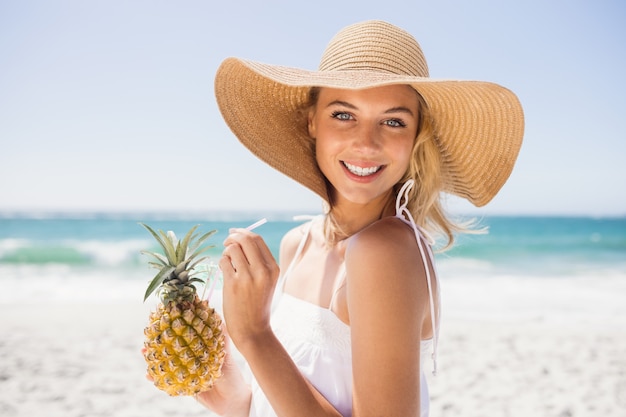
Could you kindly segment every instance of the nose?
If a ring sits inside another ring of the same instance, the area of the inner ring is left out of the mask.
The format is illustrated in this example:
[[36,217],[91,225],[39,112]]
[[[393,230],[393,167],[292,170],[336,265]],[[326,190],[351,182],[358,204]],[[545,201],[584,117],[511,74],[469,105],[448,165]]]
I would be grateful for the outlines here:
[[377,151],[381,145],[381,140],[380,133],[376,125],[365,124],[360,126],[360,127],[355,133],[353,144],[356,149],[364,153],[372,152],[373,151]]

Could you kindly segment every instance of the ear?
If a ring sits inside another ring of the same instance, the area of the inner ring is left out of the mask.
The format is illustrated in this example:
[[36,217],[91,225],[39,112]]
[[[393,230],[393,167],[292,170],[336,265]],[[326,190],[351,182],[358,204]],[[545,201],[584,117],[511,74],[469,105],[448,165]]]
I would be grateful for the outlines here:
[[311,110],[308,112],[307,121],[307,126],[309,135],[312,139],[316,138],[316,125],[314,119],[314,112],[315,111]]

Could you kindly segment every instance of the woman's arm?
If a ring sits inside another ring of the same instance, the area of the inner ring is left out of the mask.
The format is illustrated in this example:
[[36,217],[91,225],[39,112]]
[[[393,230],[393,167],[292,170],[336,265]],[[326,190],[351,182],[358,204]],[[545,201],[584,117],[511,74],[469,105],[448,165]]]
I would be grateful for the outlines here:
[[278,416],[284,417],[291,416],[329,416],[340,417],[340,415],[334,408],[303,376],[281,344],[272,332],[268,332],[263,334],[259,334],[243,343],[240,350],[248,362],[257,381]]
[[235,229],[225,241],[225,248],[220,264],[224,277],[224,317],[232,340],[248,363],[256,379],[278,416],[339,416],[339,414],[325,398],[306,380],[274,334],[270,325],[270,307],[279,271],[270,251],[261,237],[251,232],[241,229]]
[[353,417],[374,416],[403,417],[420,416],[420,346],[422,327],[429,310],[429,300],[425,272],[413,232],[397,219],[387,218],[362,231],[351,239],[346,250],[347,300],[351,326],[353,361]]

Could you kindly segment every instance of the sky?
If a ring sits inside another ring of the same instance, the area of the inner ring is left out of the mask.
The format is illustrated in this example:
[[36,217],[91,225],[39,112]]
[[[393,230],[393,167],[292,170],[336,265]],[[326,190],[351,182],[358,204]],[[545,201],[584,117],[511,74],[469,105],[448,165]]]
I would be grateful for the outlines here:
[[526,123],[524,142],[512,175],[499,194],[486,206],[478,209],[457,198],[448,198],[449,211],[476,214],[626,216],[626,24],[626,4],[619,0],[530,0],[524,1],[452,0],[430,1],[358,0],[301,2],[265,0],[194,1],[130,0],[1,0],[0,5],[0,212],[30,211],[103,212],[193,212],[274,210],[316,213],[322,208],[318,196],[257,160],[239,144],[221,118],[214,99],[213,78],[220,61],[230,56],[314,70],[330,38],[344,26],[368,19],[382,19],[402,27],[414,35],[424,50],[432,78],[493,81],[515,91],[523,104]]

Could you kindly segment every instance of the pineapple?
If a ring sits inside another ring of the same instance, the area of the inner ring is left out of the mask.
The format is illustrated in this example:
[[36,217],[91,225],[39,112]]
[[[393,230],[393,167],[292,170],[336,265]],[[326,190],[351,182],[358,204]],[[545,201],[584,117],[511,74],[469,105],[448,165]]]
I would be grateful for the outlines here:
[[216,230],[211,231],[198,238],[194,232],[198,226],[194,226],[180,242],[172,232],[155,231],[145,224],[140,224],[147,229],[158,242],[166,255],[142,251],[157,261],[149,264],[160,270],[147,288],[143,302],[156,290],[161,301],[150,315],[149,323],[145,329],[144,356],[148,366],[148,374],[154,382],[155,386],[173,396],[184,395],[193,395],[211,388],[216,380],[220,377],[224,356],[225,339],[221,329],[222,319],[214,309],[209,307],[208,300],[201,300],[193,283],[203,281],[197,277],[198,271],[193,269],[208,256],[198,257],[211,246],[200,247]]

